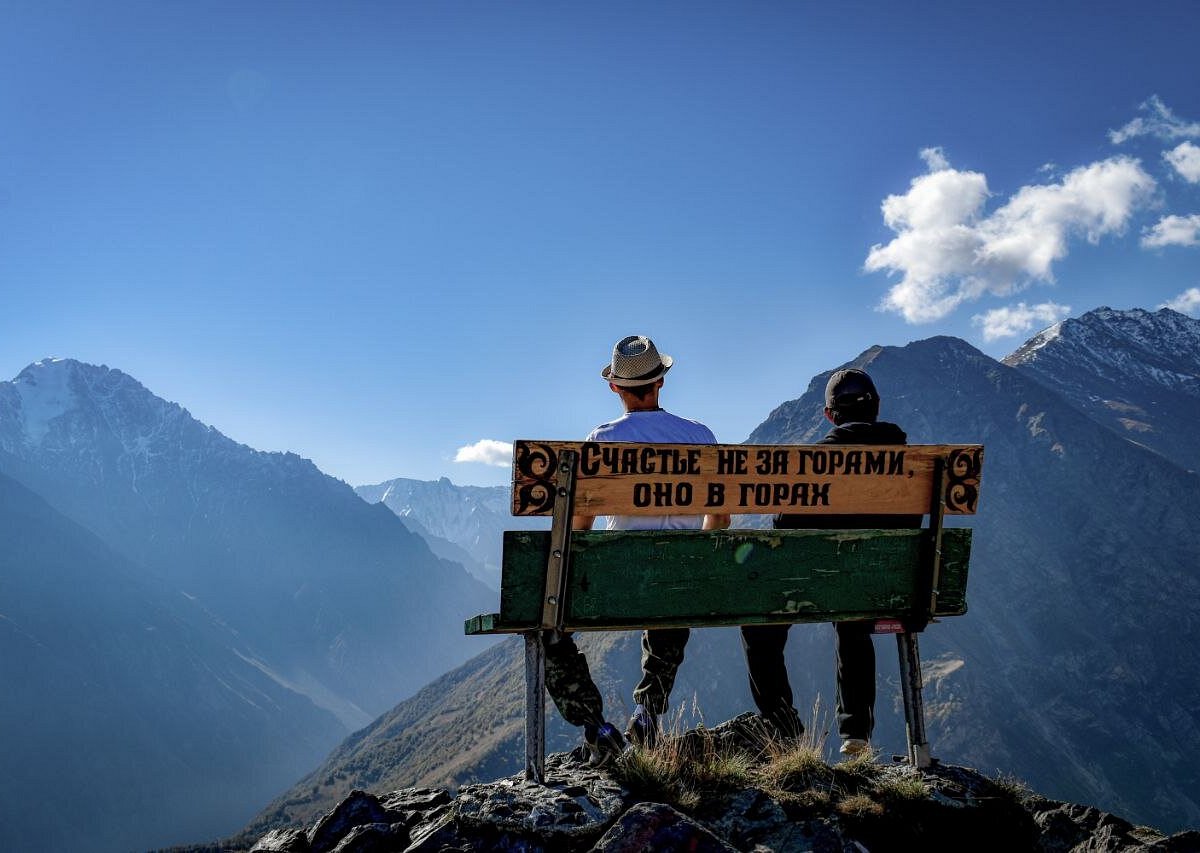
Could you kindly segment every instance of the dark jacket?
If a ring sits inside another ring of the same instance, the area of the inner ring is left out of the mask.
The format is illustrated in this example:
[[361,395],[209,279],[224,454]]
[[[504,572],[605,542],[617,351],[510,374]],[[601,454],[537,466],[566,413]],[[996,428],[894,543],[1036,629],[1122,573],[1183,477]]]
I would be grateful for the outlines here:
[[[811,514],[791,514],[785,513],[775,516],[773,527],[777,529],[900,529],[921,527],[923,515]],[[873,423],[859,422],[846,423],[835,427],[818,443],[841,445],[894,445],[906,443],[906,433],[898,426],[892,423],[878,421]]]

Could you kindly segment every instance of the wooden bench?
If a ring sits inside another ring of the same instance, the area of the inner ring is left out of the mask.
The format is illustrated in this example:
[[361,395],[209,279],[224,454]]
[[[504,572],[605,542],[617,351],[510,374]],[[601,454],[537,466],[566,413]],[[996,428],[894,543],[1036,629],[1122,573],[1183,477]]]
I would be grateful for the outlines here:
[[[873,620],[878,633],[897,633],[910,762],[920,768],[932,762],[925,733],[917,633],[931,620],[964,613],[971,530],[943,527],[944,515],[976,512],[984,448],[977,445],[860,446],[856,445],[676,445],[579,442],[517,441],[514,447],[513,515],[553,515],[552,530],[505,532],[499,614],[479,614],[466,622],[466,634],[524,633],[526,657],[526,776],[544,779],[544,652],[540,637],[542,630],[577,631]],[[774,514],[928,514],[928,528],[873,530],[570,531],[571,515]]]

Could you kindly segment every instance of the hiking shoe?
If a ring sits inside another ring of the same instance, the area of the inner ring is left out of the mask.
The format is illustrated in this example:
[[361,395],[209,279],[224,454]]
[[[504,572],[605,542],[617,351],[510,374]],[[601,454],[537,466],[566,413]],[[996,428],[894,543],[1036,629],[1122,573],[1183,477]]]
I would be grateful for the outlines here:
[[625,746],[621,733],[611,723],[605,722],[597,726],[592,724],[584,726],[584,732],[585,742],[590,753],[589,765],[596,768],[601,768],[609,765],[622,754]]
[[787,746],[799,742],[803,736],[805,728],[796,710],[789,706],[787,709],[772,716],[763,718],[771,738],[779,744]]
[[843,741],[839,750],[839,753],[847,758],[854,758],[869,752],[871,748],[868,740],[863,739],[853,738],[848,738]]
[[637,747],[646,749],[653,748],[657,743],[660,731],[657,715],[648,711],[642,704],[638,704],[627,725],[625,734],[628,740]]

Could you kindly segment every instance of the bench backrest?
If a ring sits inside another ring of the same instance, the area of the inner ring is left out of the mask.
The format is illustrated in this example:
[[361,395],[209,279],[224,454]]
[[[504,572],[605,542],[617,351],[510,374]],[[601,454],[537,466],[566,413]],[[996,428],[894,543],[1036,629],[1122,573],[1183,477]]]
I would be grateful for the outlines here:
[[976,511],[984,448],[978,445],[686,445],[535,441],[522,440],[514,443],[513,515],[545,515],[553,512],[559,462],[565,451],[575,453],[574,511],[583,515],[739,514],[752,513],[923,514],[930,512],[932,491],[939,468],[945,471],[945,514],[970,514]]

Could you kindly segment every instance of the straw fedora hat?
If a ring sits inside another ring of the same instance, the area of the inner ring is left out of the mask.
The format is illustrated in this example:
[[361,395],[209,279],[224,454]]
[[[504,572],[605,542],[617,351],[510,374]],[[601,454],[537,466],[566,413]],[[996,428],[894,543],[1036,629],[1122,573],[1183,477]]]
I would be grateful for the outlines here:
[[606,381],[621,387],[634,387],[654,382],[663,376],[673,365],[673,358],[667,355],[660,355],[652,340],[644,336],[632,335],[622,339],[614,346],[611,362],[603,368],[601,375]]

